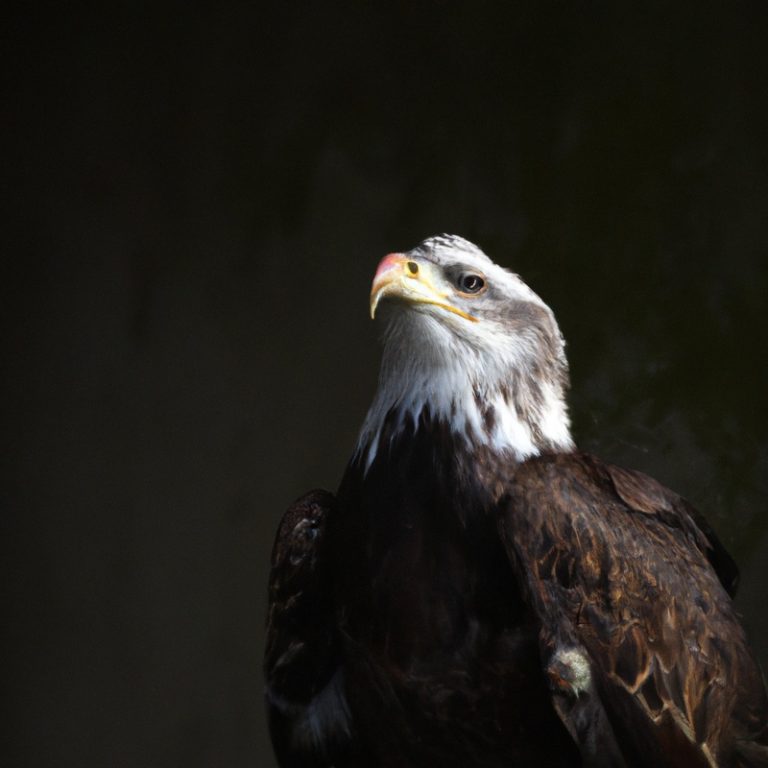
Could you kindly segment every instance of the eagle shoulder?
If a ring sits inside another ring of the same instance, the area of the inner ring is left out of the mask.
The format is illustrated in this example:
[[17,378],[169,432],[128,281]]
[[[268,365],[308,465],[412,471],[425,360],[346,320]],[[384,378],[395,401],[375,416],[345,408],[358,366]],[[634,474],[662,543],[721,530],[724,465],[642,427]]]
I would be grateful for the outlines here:
[[333,751],[348,739],[350,731],[350,716],[345,697],[343,675],[334,623],[331,577],[326,550],[326,529],[336,503],[334,495],[324,490],[313,490],[295,501],[284,514],[273,547],[269,582],[266,645],[264,660],[267,708],[271,736],[279,764],[298,767],[331,765]]
[[728,594],[735,587],[736,568],[710,528],[686,501],[643,474],[613,467],[585,454],[558,454],[534,458],[519,465],[511,475],[500,509],[499,531],[527,598],[539,621],[542,664],[550,682],[555,709],[578,744],[588,765],[714,766],[739,764],[737,755],[766,747],[768,708],[762,680]]
[[606,472],[616,492],[630,509],[661,518],[671,527],[680,526],[706,557],[715,571],[722,585],[731,597],[735,596],[739,580],[739,572],[736,564],[720,541],[714,530],[702,515],[685,499],[662,485],[653,478],[641,472],[603,463],[593,457],[589,457],[598,471],[600,467]]

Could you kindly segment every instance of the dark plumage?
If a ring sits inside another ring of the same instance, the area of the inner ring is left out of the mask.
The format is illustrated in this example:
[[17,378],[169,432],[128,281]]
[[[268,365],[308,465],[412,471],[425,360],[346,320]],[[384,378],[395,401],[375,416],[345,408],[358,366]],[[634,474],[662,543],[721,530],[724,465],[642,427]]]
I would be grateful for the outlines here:
[[372,309],[388,311],[380,385],[337,495],[317,490],[297,501],[284,515],[273,552],[265,668],[272,740],[281,766],[768,766],[768,705],[763,682],[731,603],[738,571],[713,532],[687,502],[641,473],[620,469],[573,450],[564,398],[568,375],[562,339],[551,311],[528,287],[461,238],[440,236],[405,254],[391,254],[381,262],[372,291]]

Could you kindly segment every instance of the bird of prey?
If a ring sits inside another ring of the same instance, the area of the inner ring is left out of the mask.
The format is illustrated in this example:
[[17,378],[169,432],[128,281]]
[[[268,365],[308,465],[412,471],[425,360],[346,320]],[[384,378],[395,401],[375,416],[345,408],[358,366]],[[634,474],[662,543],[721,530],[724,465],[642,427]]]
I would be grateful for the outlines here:
[[552,311],[518,276],[493,263],[479,248],[458,236],[439,235],[410,250],[385,256],[374,275],[370,312],[384,322],[383,356],[378,387],[337,494],[314,490],[296,501],[284,514],[273,549],[265,662],[266,696],[272,743],[283,768],[538,767],[600,766],[714,768],[768,765],[768,706],[764,683],[732,603],[738,570],[710,527],[688,502],[649,477],[575,450],[565,400],[568,378],[564,342]]

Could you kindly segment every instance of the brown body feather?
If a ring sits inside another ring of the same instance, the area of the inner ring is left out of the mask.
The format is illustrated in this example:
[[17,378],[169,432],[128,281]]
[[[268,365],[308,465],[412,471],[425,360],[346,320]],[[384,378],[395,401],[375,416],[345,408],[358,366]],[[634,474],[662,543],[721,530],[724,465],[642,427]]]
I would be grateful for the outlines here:
[[763,684],[728,595],[735,583],[736,569],[714,535],[686,502],[649,478],[578,454],[545,455],[514,466],[501,466],[490,453],[467,462],[444,429],[425,418],[418,429],[397,436],[389,452],[376,460],[366,475],[353,461],[337,496],[309,496],[286,513],[273,556],[266,668],[274,745],[282,766],[768,766],[767,708]]

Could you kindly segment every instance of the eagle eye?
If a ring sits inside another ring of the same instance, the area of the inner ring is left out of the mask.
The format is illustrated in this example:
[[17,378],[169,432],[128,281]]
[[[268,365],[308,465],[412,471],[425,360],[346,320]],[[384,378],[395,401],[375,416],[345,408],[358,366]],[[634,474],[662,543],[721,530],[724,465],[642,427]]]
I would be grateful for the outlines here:
[[478,294],[485,286],[485,280],[480,275],[472,273],[464,273],[459,277],[458,286],[461,291],[468,294]]

